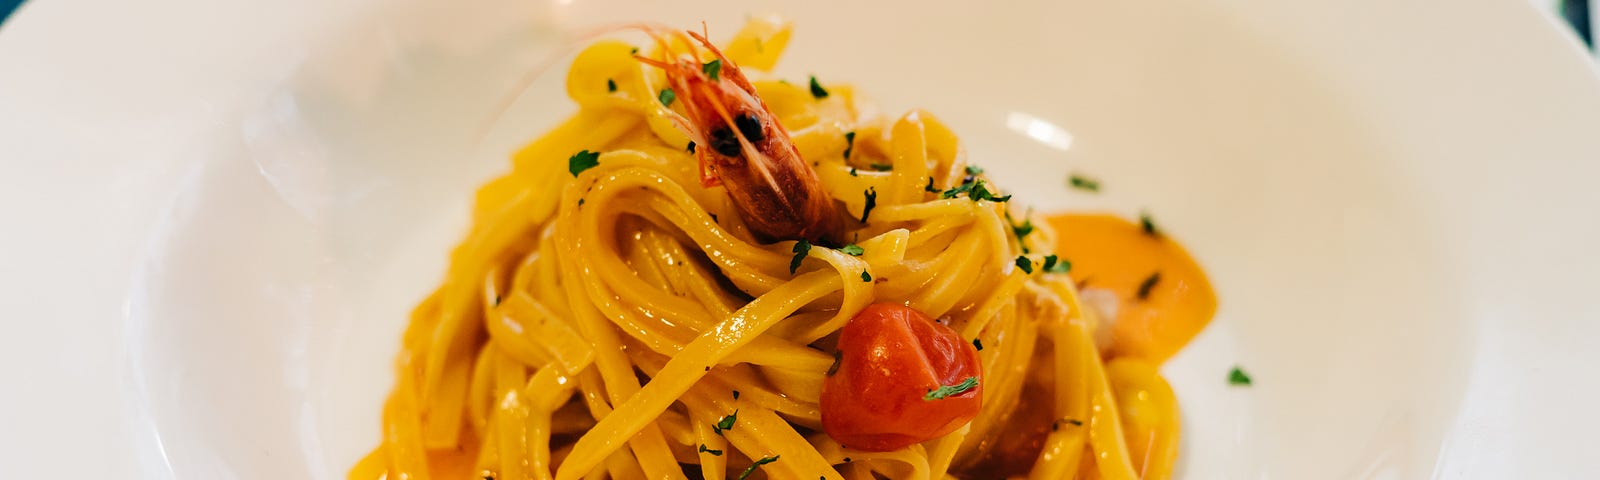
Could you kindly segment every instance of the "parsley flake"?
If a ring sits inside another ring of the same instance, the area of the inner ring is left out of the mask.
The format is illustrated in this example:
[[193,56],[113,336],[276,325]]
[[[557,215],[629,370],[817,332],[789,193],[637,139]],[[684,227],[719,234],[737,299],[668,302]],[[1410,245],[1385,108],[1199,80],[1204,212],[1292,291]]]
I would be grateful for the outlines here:
[[1046,255],[1042,268],[1047,273],[1068,273],[1071,268],[1071,262],[1063,259],[1059,259],[1057,255]]
[[1234,366],[1229,373],[1228,380],[1230,385],[1239,386],[1252,386],[1252,378],[1238,366]]
[[1160,234],[1160,230],[1155,225],[1151,216],[1148,212],[1141,212],[1140,217],[1140,224],[1145,234],[1152,236],[1157,236]]
[[829,92],[820,85],[815,76],[811,76],[809,84],[810,91],[813,96],[818,99],[828,98]]
[[687,145],[686,150],[690,153],[695,153],[696,149],[696,142],[692,141],[690,141]]
[[844,138],[846,139],[847,143],[847,147],[843,154],[843,158],[849,159],[853,150],[853,142],[857,132],[851,131],[844,134]]
[[934,182],[934,177],[930,176],[928,179],[927,185],[925,187],[925,192],[935,193],[939,193],[941,190],[935,187]]
[[1033,268],[1031,260],[1025,256],[1018,256],[1015,261],[1015,265],[1020,269],[1026,273],[1029,274],[1033,273]]
[[569,171],[575,178],[582,172],[599,165],[599,153],[586,150],[582,150],[569,158]]
[[706,445],[702,444],[699,447],[698,452],[708,453],[714,456],[720,456],[723,454],[723,450],[711,449],[706,446]]
[[984,173],[984,169],[976,165],[967,165],[965,168],[965,172],[969,175],[974,176]]
[[732,395],[733,399],[738,400],[740,396],[740,392],[737,390],[732,390]]
[[869,163],[869,165],[873,170],[878,171],[890,171],[894,168],[892,164]]
[[676,94],[671,88],[661,90],[658,96],[658,100],[665,106],[670,106],[676,98]]
[[1020,225],[1013,225],[1012,228],[1019,242],[1023,241],[1026,237],[1034,231],[1035,227],[1031,222],[1031,218],[1025,221]]
[[1090,192],[1099,192],[1100,188],[1100,184],[1097,180],[1074,173],[1069,176],[1069,185],[1074,188]]
[[706,63],[702,66],[702,70],[711,80],[715,81],[719,80],[719,76],[722,66],[721,59],[716,59]]
[[864,249],[858,245],[854,244],[850,244],[843,247],[839,248],[839,251],[854,256],[860,256],[864,254]]
[[972,342],[973,346],[979,351],[983,350],[983,346],[980,339],[976,338],[974,338]]
[[990,200],[996,202],[1006,202],[1013,196],[1007,195],[1002,197],[996,196],[986,188],[983,181],[979,180],[974,182],[968,197],[975,201],[986,200]]
[[929,401],[942,399],[947,397],[964,393],[977,387],[980,381],[974,375],[973,377],[968,377],[961,383],[954,385],[946,385],[930,391],[923,397],[924,400]]
[[608,92],[617,92],[617,86],[613,79],[607,79]]
[[794,246],[792,250],[794,254],[790,264],[790,270],[792,276],[801,264],[803,260],[808,255],[812,246],[806,239],[800,239]]
[[721,436],[721,432],[732,429],[737,420],[738,410],[737,408],[733,413],[722,418],[718,423],[713,426],[713,432]]
[[865,200],[865,205],[862,213],[861,222],[866,224],[871,211],[875,208],[876,204],[877,193],[874,187],[870,187],[864,192]]
[[852,176],[858,176],[856,167],[851,167],[849,173]]
[[738,480],[744,480],[754,473],[756,469],[766,464],[772,463],[778,460],[780,456],[778,454],[770,457],[764,457],[755,461],[753,464],[748,467],[739,475]]
[[873,278],[868,271],[864,270],[861,275],[862,282],[872,282]]
[[1147,300],[1153,288],[1157,285],[1160,280],[1160,272],[1153,272],[1140,283],[1136,295],[1139,300]]

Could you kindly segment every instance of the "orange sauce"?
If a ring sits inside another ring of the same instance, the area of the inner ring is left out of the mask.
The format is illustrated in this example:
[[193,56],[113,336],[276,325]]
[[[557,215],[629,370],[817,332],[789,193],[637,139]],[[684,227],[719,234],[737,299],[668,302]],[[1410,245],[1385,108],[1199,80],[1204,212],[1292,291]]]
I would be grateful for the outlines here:
[[[1112,340],[1108,357],[1137,357],[1158,365],[1176,353],[1207,325],[1215,313],[1217,304],[1215,294],[1203,270],[1177,242],[1157,229],[1156,234],[1146,233],[1141,225],[1111,215],[1070,213],[1051,216],[1047,219],[1059,237],[1056,253],[1062,258],[1071,262],[1070,276],[1081,288],[1104,289],[1116,294],[1118,305],[1113,323]],[[1146,288],[1142,288],[1153,276],[1159,276]]]

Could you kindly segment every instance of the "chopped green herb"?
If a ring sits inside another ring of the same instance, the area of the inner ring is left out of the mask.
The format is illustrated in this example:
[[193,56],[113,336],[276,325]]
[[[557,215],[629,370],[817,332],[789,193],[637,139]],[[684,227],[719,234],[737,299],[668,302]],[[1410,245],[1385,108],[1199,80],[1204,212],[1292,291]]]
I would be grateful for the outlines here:
[[983,181],[979,180],[974,182],[974,184],[968,196],[974,201],[989,200],[996,202],[1004,202],[1009,200],[1013,196],[1007,195],[1002,197],[996,196],[986,188]]
[[1025,221],[1020,225],[1013,225],[1012,228],[1014,233],[1019,241],[1019,242],[1023,241],[1026,237],[1034,231],[1035,227],[1031,222],[1031,219]]
[[1071,187],[1082,190],[1092,192],[1098,192],[1100,189],[1100,183],[1096,180],[1077,174],[1071,174],[1069,177],[1069,183]]
[[851,167],[849,172],[851,176],[858,176],[857,169],[858,168],[852,167]]
[[811,76],[809,86],[811,94],[818,99],[826,98],[829,96],[829,92],[820,85],[815,76]]
[[718,423],[713,426],[713,432],[721,436],[721,432],[732,429],[737,420],[738,410],[737,408],[733,413],[722,418]]
[[1025,256],[1018,256],[1015,261],[1015,265],[1020,269],[1026,273],[1029,274],[1033,273],[1033,268],[1031,260]]
[[935,193],[939,193],[940,189],[936,188],[934,184],[934,177],[930,176],[928,179],[927,185],[925,187],[925,192]]
[[807,257],[812,246],[806,239],[800,239],[794,246],[792,250],[794,255],[791,261],[790,268],[791,274],[794,274],[798,268],[802,263],[803,259]]
[[972,342],[975,348],[979,351],[983,350],[983,346],[980,339],[976,338],[974,338]]
[[862,282],[872,282],[873,278],[868,271],[864,270],[861,275]]
[[716,59],[706,63],[702,67],[703,72],[712,80],[715,81],[719,80],[719,75],[722,67],[722,63],[720,59]]
[[843,158],[849,159],[853,150],[853,141],[856,135],[855,131],[846,132],[844,136],[847,142],[847,147],[843,154]]
[[690,153],[695,153],[696,149],[696,142],[692,141],[690,141],[687,145],[686,150]]
[[850,244],[838,249],[843,253],[845,253],[854,256],[860,256],[864,254],[864,249],[858,245],[854,244]]
[[772,463],[778,460],[780,456],[776,455],[770,457],[766,457],[756,460],[753,464],[748,467],[739,475],[738,480],[744,480],[754,473],[756,469],[763,465]]
[[1252,378],[1238,366],[1235,366],[1230,370],[1228,380],[1230,385],[1241,386],[1248,386],[1252,385]]
[[608,92],[617,92],[617,86],[613,79],[607,79]]
[[1140,300],[1147,300],[1152,290],[1160,280],[1160,272],[1154,272],[1145,279],[1140,284],[1137,291],[1137,298]]
[[1055,254],[1045,256],[1045,259],[1042,269],[1047,273],[1067,273],[1071,270],[1071,265],[1070,261],[1059,259]]
[[585,201],[585,199],[581,197],[577,203],[578,206],[580,206],[584,205]]
[[738,400],[740,396],[740,392],[737,390],[732,390],[732,395],[733,399]]
[[583,150],[569,157],[569,172],[575,177],[585,170],[598,166],[599,162],[598,158],[599,153],[586,150]]
[[976,376],[969,377],[959,384],[942,386],[936,389],[930,391],[923,397],[925,401],[939,400],[947,397],[964,393],[976,387],[979,382]]
[[1153,236],[1157,236],[1161,233],[1154,223],[1152,218],[1148,212],[1141,212],[1140,217],[1140,224],[1145,234]]
[[630,55],[634,55],[638,53],[640,48],[634,47],[630,50]]
[[721,456],[724,452],[721,450],[707,448],[707,446],[702,443],[699,447],[698,452],[708,453],[714,456]]
[[676,94],[671,88],[661,90],[658,96],[658,100],[665,106],[670,106],[676,98]]
[[965,168],[965,172],[969,175],[975,176],[984,173],[984,169],[976,165],[967,165]]
[[875,208],[876,204],[877,193],[874,187],[870,187],[864,192],[865,200],[865,204],[860,221],[863,223],[867,222],[870,212]]
[[891,164],[870,163],[869,166],[873,169],[877,171],[889,171],[893,169],[893,165]]
[[975,184],[974,182],[967,182],[947,190],[941,193],[941,198],[948,199],[955,198],[962,194],[969,193],[974,188]]

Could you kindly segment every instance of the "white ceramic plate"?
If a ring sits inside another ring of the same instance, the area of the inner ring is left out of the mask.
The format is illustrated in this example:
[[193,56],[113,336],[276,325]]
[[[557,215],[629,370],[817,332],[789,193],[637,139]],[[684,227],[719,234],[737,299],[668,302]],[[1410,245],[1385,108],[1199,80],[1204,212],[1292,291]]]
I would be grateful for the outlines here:
[[[1037,207],[1151,212],[1210,269],[1223,303],[1217,322],[1166,369],[1185,405],[1185,478],[1593,478],[1600,420],[1589,405],[1598,393],[1590,341],[1600,333],[1600,308],[1591,300],[1599,258],[1600,83],[1575,46],[1522,2],[1343,1],[1015,2],[1011,5],[663,3],[489,1],[61,2],[29,2],[0,33],[0,300],[9,333],[0,337],[0,477],[336,478],[377,439],[378,412],[405,312],[436,282],[464,225],[473,187],[506,167],[506,152],[569,112],[557,74],[540,77],[506,117],[489,126],[493,106],[573,32],[613,21],[651,19],[688,27],[703,19],[723,38],[750,12],[783,11],[800,25],[780,74],[855,83],[889,111],[925,107],[953,125],[992,174]],[[1069,170],[1102,178],[1106,193],[1088,197],[1063,187]],[[1238,363],[1256,376],[1254,388],[1228,388],[1225,372]]]

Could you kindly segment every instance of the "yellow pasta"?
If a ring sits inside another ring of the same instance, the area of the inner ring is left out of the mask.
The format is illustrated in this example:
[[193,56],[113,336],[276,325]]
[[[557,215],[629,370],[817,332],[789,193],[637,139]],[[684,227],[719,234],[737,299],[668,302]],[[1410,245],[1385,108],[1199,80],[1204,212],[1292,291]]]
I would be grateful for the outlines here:
[[[1169,478],[1178,439],[1176,400],[1151,361],[1103,358],[1094,332],[1105,321],[1078,299],[1078,287],[1052,255],[1058,237],[1042,219],[1020,210],[967,159],[954,132],[928,111],[881,118],[846,85],[752,79],[752,84],[843,218],[839,246],[769,238],[727,186],[708,186],[693,148],[729,148],[684,125],[684,110],[666,97],[675,83],[649,64],[692,54],[714,80],[713,59],[764,72],[774,65],[791,38],[789,24],[765,17],[752,19],[717,56],[680,36],[661,36],[643,48],[615,40],[599,41],[578,54],[566,78],[578,113],[513,155],[512,170],[478,190],[471,229],[454,252],[444,283],[414,311],[396,366],[398,380],[382,410],[382,443],[348,472],[351,480],[445,478],[543,479],[644,478],[944,479],[949,478]],[[846,447],[825,432],[823,390],[838,361],[835,343],[856,314],[874,302],[905,305],[938,320],[975,346],[982,371],[981,410],[948,434],[885,452]]]

